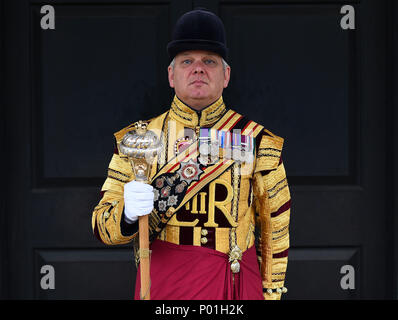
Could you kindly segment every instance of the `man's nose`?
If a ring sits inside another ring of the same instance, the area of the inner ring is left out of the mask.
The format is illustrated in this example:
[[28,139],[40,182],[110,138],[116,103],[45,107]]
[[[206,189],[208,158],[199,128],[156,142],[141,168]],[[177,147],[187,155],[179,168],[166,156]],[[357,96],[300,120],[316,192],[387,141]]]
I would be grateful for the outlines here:
[[202,61],[197,61],[196,63],[195,61],[194,69],[194,73],[204,73],[204,65]]

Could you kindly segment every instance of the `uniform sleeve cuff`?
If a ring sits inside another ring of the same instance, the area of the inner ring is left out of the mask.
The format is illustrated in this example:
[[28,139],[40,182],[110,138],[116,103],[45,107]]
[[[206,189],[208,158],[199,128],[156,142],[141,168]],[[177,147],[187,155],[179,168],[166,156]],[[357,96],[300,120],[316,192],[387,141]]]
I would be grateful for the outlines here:
[[126,222],[124,208],[123,209],[121,220],[121,232],[123,236],[130,236],[137,232],[138,230],[138,220],[130,224],[131,223]]

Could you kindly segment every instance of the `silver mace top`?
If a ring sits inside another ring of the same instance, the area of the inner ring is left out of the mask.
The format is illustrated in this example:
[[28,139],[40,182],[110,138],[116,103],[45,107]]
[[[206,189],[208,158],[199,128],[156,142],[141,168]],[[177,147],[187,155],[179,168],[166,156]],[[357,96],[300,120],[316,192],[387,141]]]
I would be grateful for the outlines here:
[[154,132],[150,130],[147,130],[147,123],[139,120],[135,125],[135,129],[129,131],[125,135],[119,145],[119,151],[128,157],[133,168],[136,180],[147,183],[149,182],[150,169],[154,159],[162,151],[162,144],[160,140]]

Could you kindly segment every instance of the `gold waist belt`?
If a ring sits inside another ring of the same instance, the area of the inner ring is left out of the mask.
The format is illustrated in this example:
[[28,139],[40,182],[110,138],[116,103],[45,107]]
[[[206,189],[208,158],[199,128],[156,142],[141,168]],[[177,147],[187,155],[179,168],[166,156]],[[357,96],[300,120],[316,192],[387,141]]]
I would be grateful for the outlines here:
[[[230,234],[231,228],[217,228],[195,227],[186,227],[167,225],[158,236],[158,239],[172,243],[182,245],[192,245],[205,247],[222,252],[226,254],[230,254]],[[253,236],[243,238],[243,244],[241,247],[242,252],[251,247],[254,243],[254,236]]]
[[230,228],[216,228],[194,227],[183,227],[170,225],[166,225],[165,227],[158,237],[159,239],[176,244],[185,245],[190,245],[201,246],[209,248],[228,254],[229,250],[229,234]]

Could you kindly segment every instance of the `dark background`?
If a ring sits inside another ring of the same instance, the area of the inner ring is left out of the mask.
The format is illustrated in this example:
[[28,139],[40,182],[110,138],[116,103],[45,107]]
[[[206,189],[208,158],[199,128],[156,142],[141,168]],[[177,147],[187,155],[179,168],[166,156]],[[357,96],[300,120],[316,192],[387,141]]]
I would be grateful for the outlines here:
[[[130,246],[107,247],[96,240],[91,231],[91,213],[99,198],[99,193],[113,149],[113,133],[136,120],[152,118],[168,109],[173,93],[168,85],[166,48],[174,24],[180,15],[198,6],[205,6],[220,16],[226,27],[232,77],[224,96],[227,106],[250,117],[286,140],[283,154],[292,196],[291,223],[291,245],[286,283],[289,290],[283,299],[396,299],[398,256],[397,158],[398,136],[395,125],[398,119],[397,55],[398,5],[395,1],[237,1],[117,0],[53,1],[3,0],[0,7],[1,63],[1,151],[2,171],[0,219],[0,297],[7,299],[132,299],[135,280],[135,270]],[[40,26],[40,6],[52,4],[55,10],[55,30],[42,30]],[[47,263],[55,268],[55,290],[40,289],[41,267]],[[346,3],[355,7],[355,30],[342,30],[340,8]],[[355,271],[355,290],[342,290],[340,268],[351,264]]]

